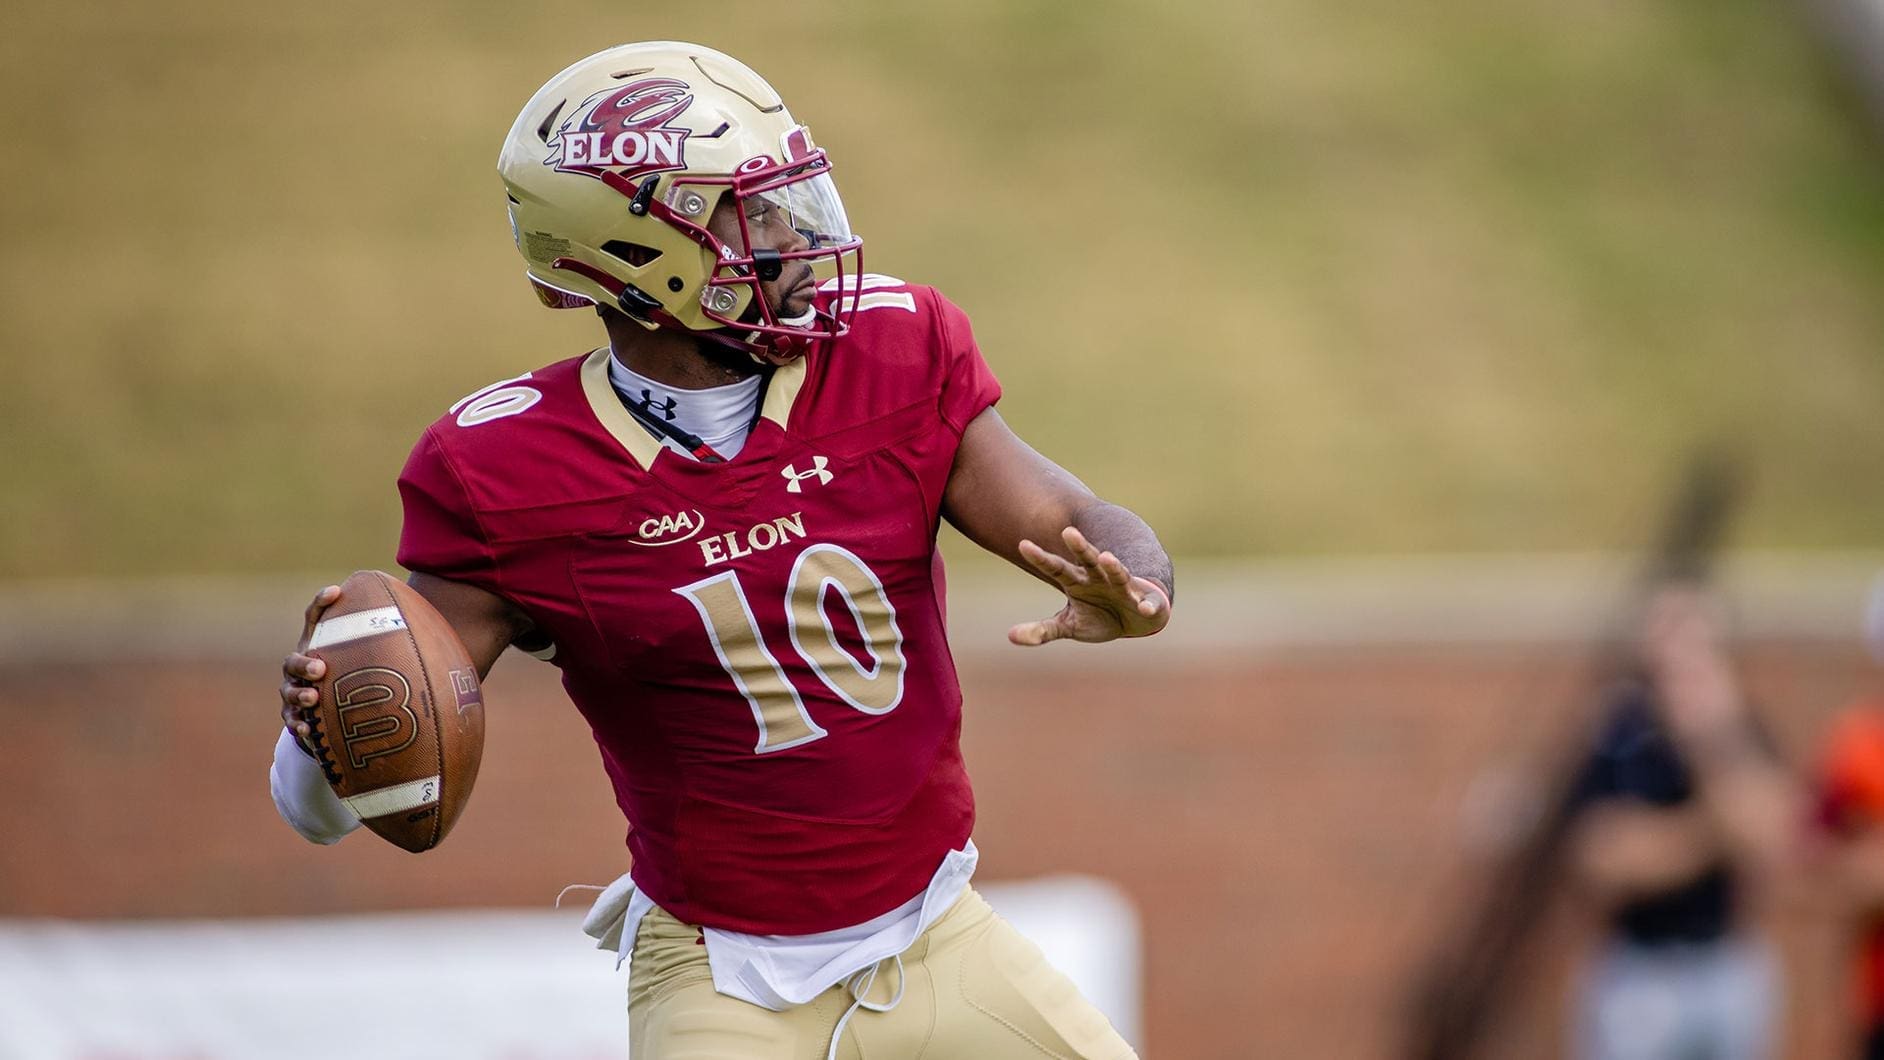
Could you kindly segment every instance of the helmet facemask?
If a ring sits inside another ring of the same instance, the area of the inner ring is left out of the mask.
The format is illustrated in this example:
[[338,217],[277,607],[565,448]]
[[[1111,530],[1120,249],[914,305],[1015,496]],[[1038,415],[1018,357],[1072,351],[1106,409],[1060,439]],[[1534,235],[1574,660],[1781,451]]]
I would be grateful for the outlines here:
[[[701,227],[719,258],[700,300],[703,312],[710,319],[741,335],[736,341],[761,355],[796,356],[811,341],[836,339],[847,333],[861,288],[863,241],[852,232],[823,150],[813,147],[802,125],[786,135],[781,152],[784,162],[760,155],[749,160],[728,178],[686,178],[674,188],[684,198],[686,184],[723,184],[725,198],[738,225],[738,246],[720,239]],[[798,317],[785,317],[765,294],[764,285],[776,280],[797,261],[810,265],[812,283],[840,293],[823,309],[813,299]],[[757,245],[752,216],[755,208],[777,212],[782,224],[797,234],[796,248],[779,249]]]
[[[798,126],[787,133],[781,146],[786,161],[755,155],[730,175],[648,174],[638,183],[613,172],[601,172],[601,181],[624,196],[629,213],[665,223],[713,255],[716,262],[699,296],[701,313],[724,330],[695,333],[765,360],[788,360],[802,354],[811,342],[834,340],[847,334],[862,286],[862,241],[851,230],[824,151],[812,146],[805,128]],[[584,275],[615,294],[618,309],[652,326],[685,328],[658,300],[591,264],[571,258],[558,258],[551,266]],[[777,279],[793,261],[810,264],[812,282],[840,292],[824,309],[814,301],[799,317],[787,318],[765,295],[764,285]],[[749,213],[755,206],[779,211],[802,246],[782,250],[756,245]],[[707,224],[714,209],[724,201],[738,225],[738,245],[722,239]]]

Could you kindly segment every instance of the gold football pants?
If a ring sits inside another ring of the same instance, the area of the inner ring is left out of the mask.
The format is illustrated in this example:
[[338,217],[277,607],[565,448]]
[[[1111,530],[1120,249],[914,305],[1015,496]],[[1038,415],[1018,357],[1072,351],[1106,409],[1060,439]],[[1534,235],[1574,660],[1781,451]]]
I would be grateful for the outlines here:
[[[899,972],[896,958],[881,961],[863,999],[873,1005],[887,1005],[901,987],[902,997],[888,1012],[860,1008],[846,1021],[836,1055],[841,1060],[1136,1060],[1133,1050],[1063,974],[1049,966],[1040,950],[997,915],[971,887],[901,957]],[[836,985],[805,1004],[779,1013],[715,992],[700,931],[655,908],[642,919],[635,942],[629,991],[630,1060],[823,1060],[853,996],[845,984]]]

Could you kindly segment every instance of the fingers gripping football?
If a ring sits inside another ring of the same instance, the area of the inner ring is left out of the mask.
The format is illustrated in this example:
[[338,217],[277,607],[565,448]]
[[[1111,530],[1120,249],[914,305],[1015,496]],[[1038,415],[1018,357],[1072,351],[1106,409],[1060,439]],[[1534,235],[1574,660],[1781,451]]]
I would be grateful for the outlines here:
[[1067,606],[1051,617],[1015,626],[1009,633],[1010,642],[1024,646],[1036,646],[1062,639],[1096,642],[1149,635],[1163,628],[1169,619],[1170,603],[1163,589],[1154,582],[1133,575],[1113,553],[1095,548],[1077,528],[1066,527],[1061,538],[1071,556],[1070,560],[1025,539],[1019,545],[1020,554],[1030,565],[1061,588],[1067,596]]
[[318,591],[304,612],[304,628],[295,650],[286,656],[283,663],[283,681],[280,687],[281,706],[280,710],[285,726],[304,742],[311,731],[303,713],[317,704],[319,695],[313,686],[326,672],[326,663],[304,653],[323,613],[340,599],[341,589],[336,585],[329,585]]

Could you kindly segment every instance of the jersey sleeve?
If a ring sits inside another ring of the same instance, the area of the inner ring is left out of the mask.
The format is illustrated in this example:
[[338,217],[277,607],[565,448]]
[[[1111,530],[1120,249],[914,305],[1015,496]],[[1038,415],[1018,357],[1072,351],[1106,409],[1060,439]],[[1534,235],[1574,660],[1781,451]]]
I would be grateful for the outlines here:
[[940,332],[943,376],[939,401],[942,419],[959,435],[975,417],[998,401],[1001,395],[1001,386],[979,350],[966,313],[937,292],[935,298],[938,324]]
[[412,452],[398,481],[403,507],[403,521],[396,561],[404,568],[489,587],[494,583],[494,555],[480,528],[475,513],[461,479],[431,428],[427,430]]

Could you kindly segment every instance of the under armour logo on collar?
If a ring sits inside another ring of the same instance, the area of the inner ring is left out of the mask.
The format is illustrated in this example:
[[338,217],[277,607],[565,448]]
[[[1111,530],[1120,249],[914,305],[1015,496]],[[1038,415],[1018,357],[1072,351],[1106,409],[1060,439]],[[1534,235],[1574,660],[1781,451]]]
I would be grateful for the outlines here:
[[828,470],[828,458],[822,455],[812,456],[812,469],[801,473],[790,463],[780,470],[781,476],[788,480],[787,491],[794,494],[802,493],[802,482],[815,477],[820,485],[827,484],[834,478],[834,473]]
[[652,393],[649,389],[644,388],[641,392],[641,401],[634,404],[645,413],[662,415],[666,421],[670,422],[676,419],[677,401],[674,397],[669,397],[659,403],[654,400]]

